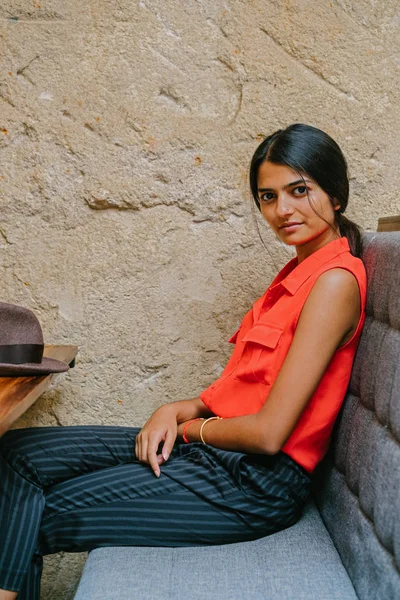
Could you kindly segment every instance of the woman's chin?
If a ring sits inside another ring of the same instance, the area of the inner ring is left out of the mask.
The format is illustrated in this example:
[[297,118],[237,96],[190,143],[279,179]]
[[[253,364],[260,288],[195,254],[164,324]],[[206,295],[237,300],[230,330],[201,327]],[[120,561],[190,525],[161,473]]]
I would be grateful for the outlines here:
[[275,232],[280,241],[286,245],[291,246],[305,243],[311,236],[305,236],[304,233],[300,231],[301,227],[297,227],[297,230],[287,231],[280,229]]

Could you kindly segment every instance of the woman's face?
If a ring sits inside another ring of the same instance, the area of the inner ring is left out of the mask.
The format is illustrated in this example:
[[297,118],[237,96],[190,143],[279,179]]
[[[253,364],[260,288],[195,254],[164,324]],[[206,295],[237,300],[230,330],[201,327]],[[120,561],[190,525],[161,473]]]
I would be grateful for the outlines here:
[[307,196],[307,192],[303,182],[297,173],[290,167],[269,162],[263,162],[259,168],[258,175],[258,194],[261,212],[263,216],[278,237],[287,245],[301,245],[319,237],[321,241],[327,242],[335,238],[335,233],[328,224],[332,224],[339,235],[338,227],[335,223],[334,212],[339,206],[334,209],[328,196],[308,175],[303,174],[312,204],[321,217],[317,215],[311,207]]

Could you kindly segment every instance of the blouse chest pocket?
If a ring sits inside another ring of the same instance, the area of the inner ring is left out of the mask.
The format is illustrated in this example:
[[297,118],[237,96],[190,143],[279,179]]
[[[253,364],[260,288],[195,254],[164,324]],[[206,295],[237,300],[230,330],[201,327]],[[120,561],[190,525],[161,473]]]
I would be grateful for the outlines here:
[[269,384],[274,374],[274,370],[277,354],[277,350],[279,342],[283,333],[283,329],[279,326],[268,324],[258,323],[247,332],[241,340],[244,345],[241,357],[238,363],[235,376],[238,379],[246,381],[258,382]]

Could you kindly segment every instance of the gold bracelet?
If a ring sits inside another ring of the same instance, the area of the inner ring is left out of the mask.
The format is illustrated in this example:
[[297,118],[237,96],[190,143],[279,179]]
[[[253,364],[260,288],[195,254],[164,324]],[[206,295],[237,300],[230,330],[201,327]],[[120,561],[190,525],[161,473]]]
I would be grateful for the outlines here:
[[204,440],[202,432],[205,425],[208,421],[216,419],[221,419],[223,418],[218,416],[214,416],[204,420],[200,428],[200,433],[199,431],[200,438],[203,444],[207,444],[206,443]]

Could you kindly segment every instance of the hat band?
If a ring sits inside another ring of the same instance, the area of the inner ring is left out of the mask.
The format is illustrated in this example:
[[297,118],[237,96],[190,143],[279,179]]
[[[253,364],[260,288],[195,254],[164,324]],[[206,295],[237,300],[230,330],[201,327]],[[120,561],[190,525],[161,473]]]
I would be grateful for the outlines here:
[[8,364],[37,363],[42,363],[44,344],[10,344],[8,345],[0,345],[0,362]]

